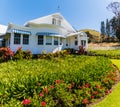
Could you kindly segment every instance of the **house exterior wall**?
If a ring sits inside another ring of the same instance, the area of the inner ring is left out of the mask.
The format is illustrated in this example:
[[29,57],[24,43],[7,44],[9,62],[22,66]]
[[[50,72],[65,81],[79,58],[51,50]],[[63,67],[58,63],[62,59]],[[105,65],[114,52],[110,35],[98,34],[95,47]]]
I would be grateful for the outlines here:
[[[79,36],[80,32],[76,32],[73,28],[64,18],[61,14],[57,13],[58,14],[54,14],[44,17],[40,18],[26,22],[24,26],[21,26],[15,25],[11,23],[9,24],[6,32],[11,34],[10,38],[7,40],[6,38],[6,46],[8,46],[14,51],[16,51],[18,47],[22,47],[23,50],[31,50],[33,54],[38,54],[42,53],[42,51],[50,52],[54,52],[62,50],[66,48],[73,48],[77,50],[78,48],[81,44],[81,40],[86,40],[86,43],[87,43],[87,38],[85,37],[81,37]],[[42,32],[50,33],[47,35],[47,34],[43,36],[44,38],[44,44],[42,45],[38,45],[38,39],[39,33],[44,33]],[[18,33],[18,31],[21,35],[20,34],[21,39],[20,44],[14,44],[14,33]],[[25,33],[30,32],[29,35],[29,44],[25,45],[23,43],[23,33],[27,32]],[[52,37],[52,44],[50,45],[46,44],[46,36],[50,36]],[[58,37],[58,45],[54,45],[54,37]],[[56,18],[57,22],[56,24],[52,24],[53,18]],[[75,45],[75,41],[77,40],[78,41],[78,45]],[[60,44],[60,42],[62,39],[62,44]],[[58,22],[60,19],[60,25]],[[86,44],[86,48],[87,48],[87,44]],[[75,38],[76,36],[77,38],[77,39]],[[54,35],[49,35],[52,34]],[[10,40],[10,44],[9,42]]]
[[33,54],[38,54],[43,53],[41,52],[45,50],[47,52],[52,52],[61,51],[63,48],[63,42],[60,46],[60,37],[58,37],[58,42],[59,40],[58,45],[54,45],[54,36],[51,36],[53,41],[52,40],[52,45],[46,45],[46,36],[44,36],[44,44],[42,45],[38,45],[38,36],[35,34],[38,32],[47,32],[45,31],[50,32],[59,33],[59,31],[60,30],[51,28],[47,28],[43,27],[45,28],[32,29],[31,34],[30,36],[29,34],[29,44],[25,45],[23,43],[23,36],[21,33],[21,39],[20,44],[14,44],[14,33],[13,32],[11,33],[10,44],[10,48],[14,51],[16,51],[18,47],[22,47],[23,50],[31,50]]

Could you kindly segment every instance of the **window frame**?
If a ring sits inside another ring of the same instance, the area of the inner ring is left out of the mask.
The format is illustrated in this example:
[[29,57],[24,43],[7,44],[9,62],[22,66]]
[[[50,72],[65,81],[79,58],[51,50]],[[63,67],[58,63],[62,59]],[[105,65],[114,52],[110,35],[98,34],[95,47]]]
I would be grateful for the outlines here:
[[56,25],[56,21],[57,22],[55,18],[52,19],[52,24]]
[[14,33],[14,44],[16,45],[20,45],[21,43],[21,34],[19,33]]
[[[29,35],[27,34],[23,34],[23,43],[24,45],[28,45],[29,43]],[[26,36],[26,37],[25,38],[25,36]]]
[[38,45],[44,45],[44,35],[38,35]]
[[[46,36],[46,45],[52,45],[52,36]],[[50,39],[51,39],[51,40],[50,41]]]
[[[59,40],[58,37],[54,37],[54,45],[58,45],[59,44]],[[56,40],[55,41],[55,39],[56,39]]]

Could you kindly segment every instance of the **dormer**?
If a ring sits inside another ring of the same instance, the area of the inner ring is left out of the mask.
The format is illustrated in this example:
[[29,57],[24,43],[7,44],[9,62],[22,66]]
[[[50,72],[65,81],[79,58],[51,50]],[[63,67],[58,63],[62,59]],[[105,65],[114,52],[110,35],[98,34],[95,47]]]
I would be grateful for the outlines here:
[[52,24],[56,25],[61,26],[62,17],[61,16],[56,14],[57,15],[53,15],[52,20]]

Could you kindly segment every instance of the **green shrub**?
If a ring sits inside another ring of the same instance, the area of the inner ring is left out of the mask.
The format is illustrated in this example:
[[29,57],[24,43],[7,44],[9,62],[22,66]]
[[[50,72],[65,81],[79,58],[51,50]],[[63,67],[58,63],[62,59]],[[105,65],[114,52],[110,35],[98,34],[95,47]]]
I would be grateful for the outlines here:
[[32,59],[32,54],[30,50],[23,51],[22,48],[23,47],[18,47],[17,51],[15,52],[13,60],[14,59],[20,59],[18,60],[25,59]]
[[26,50],[25,52],[24,50],[24,59],[32,59],[32,52],[30,50]]
[[23,59],[24,57],[24,50],[23,52],[22,47],[18,47],[18,48],[14,55],[14,59]]

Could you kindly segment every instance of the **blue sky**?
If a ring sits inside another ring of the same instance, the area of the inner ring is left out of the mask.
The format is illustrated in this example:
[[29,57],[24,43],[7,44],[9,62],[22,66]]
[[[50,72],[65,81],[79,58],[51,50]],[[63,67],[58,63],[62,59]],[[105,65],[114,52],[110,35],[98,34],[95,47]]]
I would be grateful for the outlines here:
[[92,29],[100,31],[100,22],[104,20],[112,18],[114,15],[114,14],[106,9],[106,6],[111,2],[116,1],[120,1],[118,0],[0,0],[0,24],[8,25],[9,22],[11,22],[15,24],[22,25],[27,21],[30,20],[37,18],[57,12],[57,8],[59,4],[60,8],[60,12],[69,22],[74,28],[78,30],[81,29],[86,29],[84,28]]

